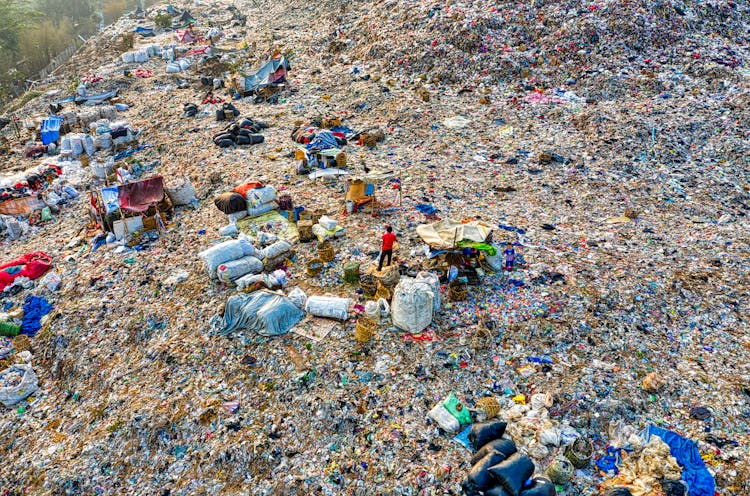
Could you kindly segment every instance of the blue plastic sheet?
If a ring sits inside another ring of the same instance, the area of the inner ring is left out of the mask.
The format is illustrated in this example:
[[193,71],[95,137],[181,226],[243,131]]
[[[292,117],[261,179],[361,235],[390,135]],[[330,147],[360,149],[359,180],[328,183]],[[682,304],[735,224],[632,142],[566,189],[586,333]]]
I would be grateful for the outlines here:
[[254,331],[263,336],[271,336],[285,334],[301,321],[304,316],[304,312],[294,305],[288,297],[265,291],[256,291],[252,293],[242,293],[229,298],[226,305],[223,320],[219,334],[227,335],[239,329],[245,329]]
[[647,442],[653,434],[657,436],[670,446],[670,451],[682,468],[682,479],[689,485],[689,496],[713,496],[715,492],[715,482],[701,457],[695,442],[687,439],[674,432],[651,425],[640,434]]

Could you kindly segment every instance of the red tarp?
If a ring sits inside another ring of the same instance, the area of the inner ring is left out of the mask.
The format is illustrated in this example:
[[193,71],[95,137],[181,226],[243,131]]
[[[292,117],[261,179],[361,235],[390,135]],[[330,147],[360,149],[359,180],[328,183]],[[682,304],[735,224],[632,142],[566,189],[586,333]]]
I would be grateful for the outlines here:
[[15,279],[22,276],[33,280],[38,278],[44,274],[52,265],[52,257],[42,252],[31,252],[21,257],[6,263],[0,265],[0,291],[11,285]]
[[121,209],[136,212],[145,212],[149,207],[162,201],[164,197],[163,179],[160,175],[152,178],[119,186],[118,197]]

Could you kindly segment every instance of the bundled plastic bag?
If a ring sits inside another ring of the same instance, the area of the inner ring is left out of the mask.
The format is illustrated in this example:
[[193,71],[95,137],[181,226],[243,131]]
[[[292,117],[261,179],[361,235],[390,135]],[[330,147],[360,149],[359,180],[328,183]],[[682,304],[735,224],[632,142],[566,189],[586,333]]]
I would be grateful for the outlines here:
[[261,215],[270,211],[275,208],[275,202],[270,202],[268,203],[262,204],[256,207],[248,207],[246,211],[248,216],[253,217]]
[[492,420],[486,422],[476,423],[471,426],[468,436],[469,441],[476,450],[480,448],[489,442],[501,438],[505,432],[508,423],[498,420]]
[[318,222],[322,227],[328,231],[334,230],[338,224],[337,220],[333,219],[330,218],[324,215],[325,216],[321,216]]
[[365,313],[367,317],[379,323],[382,319],[388,316],[390,312],[390,306],[385,298],[380,298],[377,302],[372,300],[365,303]]
[[231,192],[227,192],[219,195],[214,199],[215,206],[221,211],[226,214],[231,214],[241,212],[247,210],[247,201],[239,194]]
[[277,197],[277,191],[271,186],[264,186],[264,187],[246,190],[248,206],[255,208],[265,204],[273,203]]
[[291,251],[291,245],[286,241],[280,240],[267,247],[263,249],[258,251],[259,256],[261,255],[263,256],[259,258],[268,259],[275,259],[282,255]]
[[303,290],[297,287],[289,293],[288,297],[298,308],[303,309],[306,303],[307,297]]
[[305,311],[315,316],[335,319],[340,320],[346,320],[348,316],[348,309],[351,299],[328,296],[312,296],[307,299],[305,306]]
[[10,381],[13,376],[20,377],[20,381],[14,385],[5,387],[0,387],[0,401],[7,407],[11,407],[28,397],[38,390],[38,379],[30,364],[14,364],[0,373],[0,384],[8,382],[15,383],[15,381]]
[[434,304],[433,286],[425,282],[420,282],[410,278],[402,278],[394,290],[391,307],[393,324],[400,329],[413,333],[419,333],[432,323]]
[[238,239],[228,241],[218,244],[199,253],[199,257],[203,260],[210,278],[216,278],[219,265],[247,256],[251,256],[255,255],[255,250],[249,239],[245,235],[240,235]]
[[251,256],[247,256],[242,258],[225,263],[220,264],[217,270],[217,276],[219,280],[227,283],[231,283],[243,276],[247,274],[255,274],[260,273],[263,269],[263,263],[255,257]]
[[517,450],[514,442],[509,439],[501,438],[488,442],[475,453],[471,460],[472,465],[482,458],[488,453],[494,451],[502,453],[506,458],[517,452]]
[[489,470],[492,467],[506,459],[504,455],[494,451],[487,454],[473,465],[467,476],[466,480],[462,485],[465,494],[479,496],[479,491],[483,491],[489,488],[494,482],[493,478]]

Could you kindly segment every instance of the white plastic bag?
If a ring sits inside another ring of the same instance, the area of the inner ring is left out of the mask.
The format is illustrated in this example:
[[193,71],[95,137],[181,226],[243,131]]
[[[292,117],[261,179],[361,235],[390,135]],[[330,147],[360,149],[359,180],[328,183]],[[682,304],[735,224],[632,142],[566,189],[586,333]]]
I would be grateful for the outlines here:
[[230,261],[239,259],[247,255],[243,249],[243,243],[239,240],[231,240],[218,244],[199,253],[199,257],[203,260],[210,278],[217,278],[216,271],[219,265],[223,264]]
[[290,251],[291,251],[291,246],[287,241],[282,240],[276,242],[269,246],[259,251],[258,253],[263,255],[262,259],[274,259]]
[[330,218],[324,215],[324,216],[320,217],[318,223],[322,226],[327,230],[330,231],[335,229],[338,224],[337,220],[333,219]]
[[335,319],[340,320],[346,320],[348,316],[348,309],[351,299],[328,296],[312,296],[307,299],[305,306],[305,311],[315,316]]
[[304,309],[307,299],[307,297],[303,290],[297,287],[296,287],[289,293],[288,297],[294,304],[296,306],[301,309]]
[[263,186],[265,187],[252,189],[248,190],[246,196],[248,201],[248,205],[253,208],[256,208],[262,205],[268,204],[272,204],[277,197],[277,191],[271,186]]
[[21,381],[14,386],[4,387],[0,387],[0,401],[7,407],[11,407],[28,397],[38,390],[38,379],[31,366],[27,364],[14,364],[0,373],[0,382],[3,382],[6,377],[12,374],[21,376]]
[[405,277],[401,279],[394,291],[391,310],[393,325],[401,329],[413,333],[419,333],[432,323],[434,303],[433,289],[429,283],[419,282],[414,279]]
[[485,252],[484,253],[485,259],[492,269],[496,272],[500,272],[504,269],[505,263],[504,257],[501,249],[493,243],[492,246],[497,250],[496,255],[492,256]]

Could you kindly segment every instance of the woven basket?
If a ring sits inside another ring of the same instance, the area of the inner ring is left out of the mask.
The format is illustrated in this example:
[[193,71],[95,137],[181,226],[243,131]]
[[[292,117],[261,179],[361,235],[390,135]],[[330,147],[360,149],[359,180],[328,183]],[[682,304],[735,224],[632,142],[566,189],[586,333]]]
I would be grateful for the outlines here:
[[500,405],[497,399],[493,397],[484,397],[479,399],[476,403],[476,405],[484,410],[488,418],[492,418],[498,415],[500,411]]
[[335,251],[332,246],[329,242],[325,242],[318,246],[318,257],[324,262],[328,262],[332,261],[335,257]]
[[397,285],[400,280],[400,274],[399,270],[395,267],[389,267],[390,270],[382,276],[377,276],[377,277],[382,285],[389,289],[393,288]]
[[454,281],[449,286],[449,298],[453,301],[461,301],[466,299],[468,292],[468,285]]
[[377,281],[372,275],[366,274],[361,274],[360,277],[360,285],[363,291],[363,295],[367,297],[373,297],[377,291],[378,287]]
[[319,259],[314,259],[307,262],[306,268],[306,272],[308,276],[314,277],[320,274],[322,270],[323,266],[323,261]]
[[385,299],[386,301],[390,301],[392,296],[391,291],[387,287],[380,283],[377,285],[377,290],[374,296],[375,301],[381,298]]
[[314,234],[312,230],[313,224],[312,220],[300,220],[297,225],[299,233],[300,241],[305,242],[314,240]]
[[19,335],[13,338],[13,345],[17,352],[28,351],[26,350],[31,350],[31,341],[27,335]]
[[377,328],[377,324],[371,319],[360,315],[355,326],[355,331],[354,335],[355,339],[359,342],[364,343],[370,340],[374,333]]
[[477,350],[481,350],[489,348],[492,344],[494,340],[493,335],[491,330],[486,327],[480,327],[473,335],[471,338],[471,345],[473,349]]
[[587,438],[579,437],[567,448],[564,454],[568,460],[572,463],[574,467],[581,469],[585,468],[590,464],[593,452],[593,445]]

